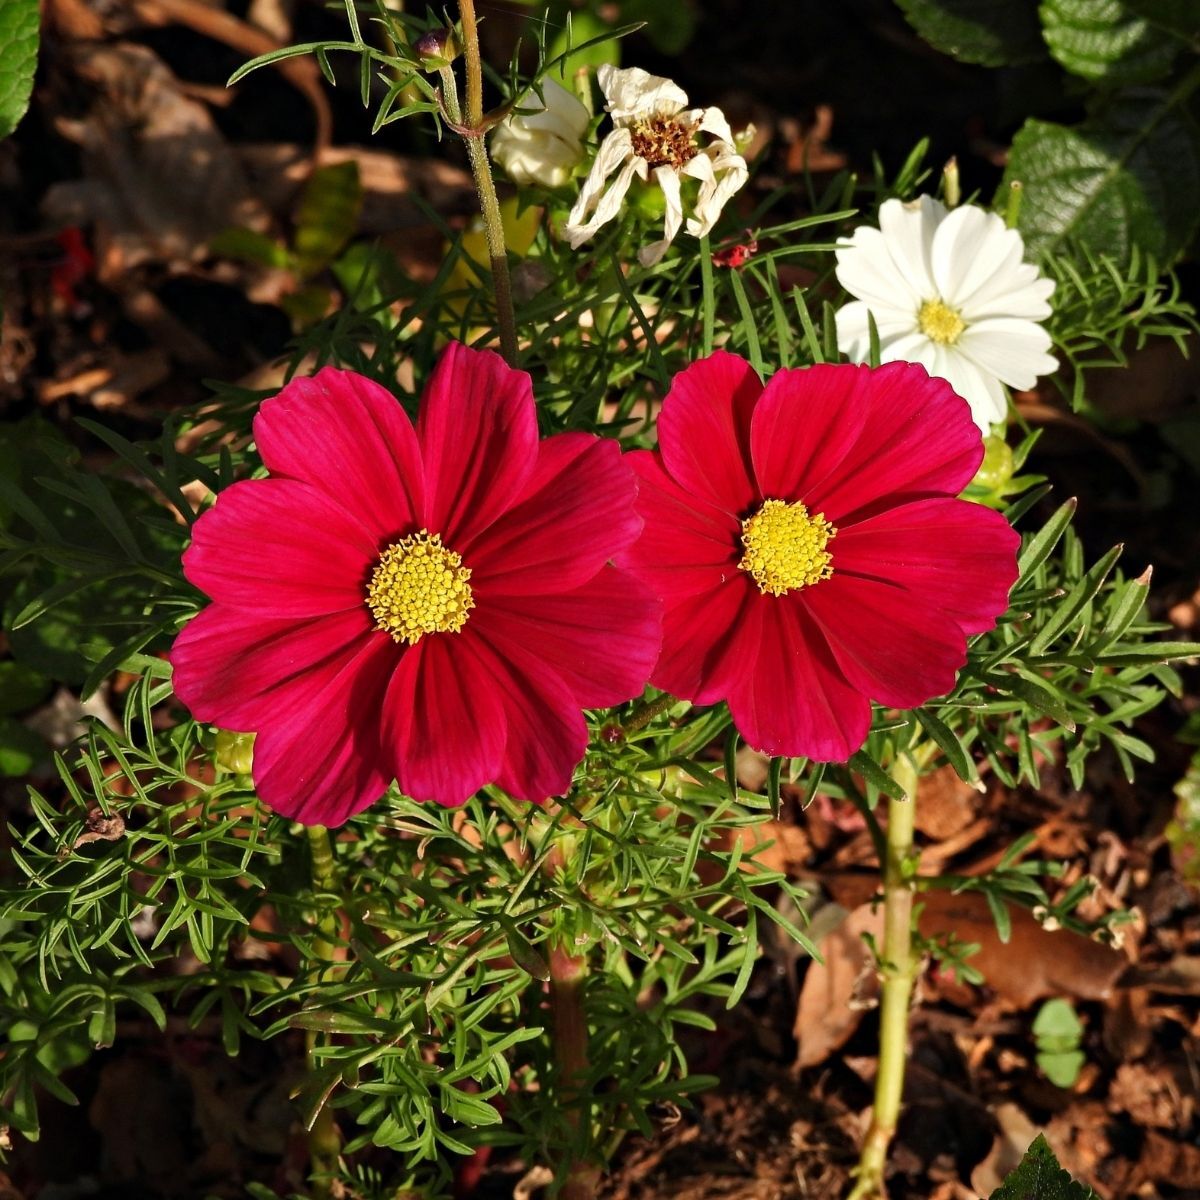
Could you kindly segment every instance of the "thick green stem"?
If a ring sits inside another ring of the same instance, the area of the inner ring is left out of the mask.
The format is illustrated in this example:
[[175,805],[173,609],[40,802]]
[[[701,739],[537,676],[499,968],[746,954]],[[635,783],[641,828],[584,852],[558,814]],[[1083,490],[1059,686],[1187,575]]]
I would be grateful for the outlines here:
[[905,800],[888,799],[887,854],[883,867],[884,931],[881,958],[880,1046],[872,1120],[864,1141],[851,1200],[885,1196],[884,1182],[887,1154],[899,1119],[907,1053],[909,1008],[918,964],[913,957],[912,934],[913,883],[911,869],[918,770],[913,760],[902,750],[892,767],[892,778],[905,790]]
[[[586,957],[573,957],[563,948],[556,946],[550,956],[550,1000],[553,1019],[554,1054],[568,1122],[577,1140],[590,1116],[585,1089],[588,1067],[588,1025],[583,1000],[583,989],[587,971]],[[593,1200],[599,1179],[599,1171],[589,1164],[573,1160],[568,1165],[565,1182],[559,1194],[560,1200]]]
[[517,354],[516,327],[503,223],[486,147],[482,108],[482,71],[478,35],[473,0],[460,0],[460,12],[466,70],[466,99],[465,112],[460,109],[453,70],[448,66],[440,70],[443,100],[448,115],[464,139],[480,205],[489,256],[493,291],[495,298],[501,353],[510,366],[516,366]]
[[[331,1183],[337,1171],[340,1148],[340,1134],[329,1105],[325,1104],[320,1109],[307,1135],[316,1200],[324,1200],[332,1194]],[[324,826],[314,825],[307,828],[311,860],[311,876],[314,892],[329,893],[336,890],[335,859],[328,831]],[[338,934],[337,914],[334,910],[322,908],[317,923],[317,931],[312,943],[313,958],[317,964],[328,964],[333,960]],[[308,1065],[310,1072],[318,1067],[315,1052],[317,1033],[309,1031],[306,1041]],[[328,966],[317,967],[322,978],[328,973]]]

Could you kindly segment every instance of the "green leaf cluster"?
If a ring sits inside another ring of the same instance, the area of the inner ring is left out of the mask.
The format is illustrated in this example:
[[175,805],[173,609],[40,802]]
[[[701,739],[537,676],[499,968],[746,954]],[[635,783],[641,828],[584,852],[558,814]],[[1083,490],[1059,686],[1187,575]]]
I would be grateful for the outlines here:
[[931,45],[963,61],[997,67],[1049,60],[1066,73],[1061,87],[1085,98],[1089,116],[1073,126],[1031,117],[1014,138],[1001,194],[1017,183],[1024,189],[1018,225],[1030,248],[1039,253],[1062,251],[1070,242],[1079,242],[1094,254],[1109,254],[1123,268],[1137,251],[1169,264],[1187,248],[1195,235],[1200,214],[1194,199],[1200,192],[1200,134],[1197,129],[1196,87],[1200,84],[1200,5],[1194,0],[1049,0],[996,4],[967,0],[896,0],[909,22]]

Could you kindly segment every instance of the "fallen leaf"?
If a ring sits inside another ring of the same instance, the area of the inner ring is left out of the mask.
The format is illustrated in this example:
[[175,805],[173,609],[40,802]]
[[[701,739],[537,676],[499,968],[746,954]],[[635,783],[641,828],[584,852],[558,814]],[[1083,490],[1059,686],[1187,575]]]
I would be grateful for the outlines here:
[[822,960],[811,962],[805,975],[797,1008],[794,1031],[798,1044],[796,1067],[802,1068],[818,1064],[844,1045],[856,1030],[866,1009],[871,1007],[878,993],[878,981],[872,956],[863,939],[864,932],[878,940],[883,936],[883,906],[863,904],[817,943]]
[[1097,1000],[1107,996],[1128,964],[1124,954],[1069,930],[1046,931],[1026,909],[1010,906],[1012,929],[1009,943],[1001,942],[985,897],[980,892],[966,892],[956,895],[943,891],[928,891],[920,896],[919,930],[922,936],[930,939],[952,934],[963,942],[979,944],[980,950],[967,961],[983,975],[987,984],[1004,999],[1021,1008],[1047,997],[1056,996]]

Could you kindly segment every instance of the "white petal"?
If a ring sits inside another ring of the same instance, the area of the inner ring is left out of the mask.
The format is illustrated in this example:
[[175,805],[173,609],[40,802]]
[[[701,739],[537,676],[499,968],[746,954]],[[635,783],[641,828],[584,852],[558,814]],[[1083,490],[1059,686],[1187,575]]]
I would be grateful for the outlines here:
[[734,138],[727,119],[718,108],[709,107],[701,110],[698,115],[698,129],[711,135],[727,145],[730,150],[734,149]]
[[[611,131],[601,144],[577,199],[570,212],[563,230],[573,249],[590,238],[603,223],[614,215],[632,180],[632,173],[628,169],[629,160],[633,159],[632,138],[628,129],[619,128]],[[593,205],[602,206],[620,182],[620,176],[601,200],[607,177],[623,163],[626,169],[622,171],[625,181],[611,213],[599,220],[599,212],[589,220]]]
[[1019,234],[1006,228],[1001,218],[974,205],[963,205],[950,213],[938,228],[933,241],[932,254],[933,277],[937,296],[952,308],[959,308],[981,287],[998,273],[1010,271],[1021,259],[1024,247]]
[[1057,360],[1049,353],[1051,339],[1043,328],[1033,322],[1014,318],[991,318],[969,326],[954,348],[968,357],[979,367],[1013,388],[1024,390],[1034,386],[1038,376],[1052,373],[1058,366]]
[[859,300],[845,305],[835,313],[839,349],[855,362],[866,362],[869,357],[869,335],[868,310],[874,316],[881,347],[881,362],[905,358],[905,353],[889,354],[889,350],[902,339],[913,337],[922,342],[929,340],[916,330],[914,320],[910,314],[890,310],[879,310]]
[[868,308],[866,303],[861,301],[853,301],[840,308],[835,315],[838,349],[853,362],[864,362],[869,352]]
[[1048,301],[1055,289],[1054,281],[1040,276],[1038,268],[1032,264],[1022,263],[1008,273],[1000,273],[979,287],[960,307],[961,314],[968,324],[992,317],[1017,317],[1032,320],[1045,320],[1053,311]]
[[617,215],[636,173],[645,173],[645,159],[634,157],[625,162],[617,176],[601,197],[589,219],[584,220],[582,205],[584,198],[583,192],[563,227],[563,231],[572,249],[576,249],[591,238],[601,227]]
[[748,180],[748,166],[740,155],[720,152],[714,156],[707,154],[694,158],[691,162],[696,162],[702,157],[709,158],[711,163],[711,178],[702,180],[694,207],[694,216],[688,219],[688,232],[699,238],[711,231],[726,203]]
[[880,227],[888,252],[901,276],[908,282],[913,291],[923,299],[928,299],[936,295],[931,269],[931,249],[938,224],[945,212],[939,202],[928,196],[923,196],[908,205],[894,199],[886,201],[881,207],[879,214]]
[[590,118],[587,109],[576,95],[547,77],[542,80],[544,107],[534,91],[527,92],[516,105],[520,108],[531,108],[541,110],[515,118],[531,129],[542,130],[568,141],[581,139],[587,128]]
[[884,234],[872,227],[860,226],[854,231],[850,243],[836,251],[836,276],[843,287],[856,298],[868,302],[874,311],[878,307],[911,309],[914,319],[921,304],[929,297],[918,289],[903,275],[890,254]]
[[604,64],[598,68],[597,78],[607,103],[607,110],[616,122],[626,122],[642,117],[661,115],[673,116],[687,108],[687,96],[672,80],[652,75],[637,67],[623,69]]
[[665,200],[664,231],[664,239],[641,248],[638,255],[639,260],[643,266],[652,266],[661,260],[667,249],[678,233],[683,221],[679,174],[668,166],[661,166],[654,169],[653,174],[663,192]]
[[998,380],[973,362],[956,347],[939,347],[938,372],[969,405],[973,420],[984,434],[989,433],[991,425],[1004,421],[1007,410],[1007,398]]

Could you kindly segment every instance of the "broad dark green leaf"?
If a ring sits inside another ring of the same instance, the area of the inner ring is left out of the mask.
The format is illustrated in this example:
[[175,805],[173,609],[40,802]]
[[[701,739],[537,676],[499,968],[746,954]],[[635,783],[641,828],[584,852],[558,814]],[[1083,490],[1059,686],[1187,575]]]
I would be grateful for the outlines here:
[[38,0],[0,0],[0,108],[0,139],[7,137],[15,128],[26,111],[30,99],[38,52],[39,12]]
[[1060,1166],[1044,1135],[1039,1135],[1031,1145],[1020,1165],[991,1196],[988,1200],[1098,1200],[1094,1191],[1085,1185],[1073,1181],[1069,1173]]
[[1032,62],[1045,57],[1045,47],[1041,38],[1035,0],[1009,0],[1005,3],[997,3],[993,0],[896,0],[906,18],[922,38],[938,49],[962,61],[990,66],[997,66]]
[[1069,71],[1103,86],[1121,86],[1155,81],[1167,74],[1182,45],[1175,37],[1155,27],[1120,0],[1043,0],[1040,10],[1045,40],[1054,58]]
[[1188,39],[1194,39],[1200,29],[1200,0],[1125,0],[1127,8],[1146,18],[1150,24]]
[[0,777],[17,778],[28,775],[35,764],[48,756],[49,752],[45,740],[14,717],[4,716],[0,718]]
[[1123,95],[1096,116],[1073,128],[1037,120],[1028,120],[1014,140],[1001,190],[1005,194],[1016,180],[1025,188],[1018,225],[1031,251],[1057,252],[1068,239],[1077,239],[1091,249],[1127,263],[1135,246],[1167,263],[1187,245],[1200,217],[1194,198],[1200,191],[1200,142],[1195,125],[1183,110],[1184,88],[1169,93],[1147,89]]
[[48,695],[51,683],[47,677],[25,664],[12,661],[0,662],[0,715],[8,715],[26,712]]

